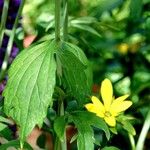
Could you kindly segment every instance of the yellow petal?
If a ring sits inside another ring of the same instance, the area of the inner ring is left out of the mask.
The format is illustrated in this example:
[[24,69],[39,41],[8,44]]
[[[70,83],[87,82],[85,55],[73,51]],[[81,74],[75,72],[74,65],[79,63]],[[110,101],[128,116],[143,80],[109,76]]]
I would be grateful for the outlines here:
[[95,106],[95,108],[96,106],[98,110],[103,112],[104,114],[105,110],[104,106],[98,98],[94,96],[93,95],[91,99],[92,101]]
[[108,111],[112,102],[113,90],[112,85],[109,79],[104,79],[106,80],[102,81],[101,88],[101,92],[100,90],[102,98],[102,99],[104,103],[104,108],[105,106],[106,111]]
[[105,121],[108,125],[113,127],[116,126],[116,121],[115,117],[111,116],[109,117],[105,117],[104,119]]
[[97,113],[97,108],[91,103],[87,104],[85,106],[88,111],[95,113]]
[[90,103],[88,104],[85,105],[85,106],[88,111],[91,112],[95,113],[97,116],[103,118],[104,116],[104,111],[101,110],[99,106],[98,108],[97,105]]
[[124,101],[128,96],[129,98],[129,95],[127,94],[122,96],[121,96],[117,98],[113,101],[113,104],[116,103]]
[[113,105],[112,103],[110,110],[110,111],[113,116],[117,116],[120,112],[124,111],[129,108],[132,104],[132,102],[130,101],[122,101],[124,102],[119,102]]

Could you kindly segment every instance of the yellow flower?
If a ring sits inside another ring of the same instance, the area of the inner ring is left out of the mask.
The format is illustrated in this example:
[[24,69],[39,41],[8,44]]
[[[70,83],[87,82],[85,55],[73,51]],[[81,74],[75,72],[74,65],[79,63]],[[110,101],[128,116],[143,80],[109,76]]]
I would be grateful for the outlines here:
[[104,79],[106,80],[102,81],[101,87],[100,91],[103,102],[103,104],[98,98],[94,96],[93,95],[91,99],[93,103],[89,103],[85,105],[86,109],[89,111],[94,113],[98,116],[104,119],[106,123],[110,126],[114,127],[116,124],[116,117],[122,112],[129,108],[132,104],[132,102],[128,100],[125,101],[125,99],[130,95],[125,95],[114,99],[113,94],[113,90],[111,82],[109,79]]

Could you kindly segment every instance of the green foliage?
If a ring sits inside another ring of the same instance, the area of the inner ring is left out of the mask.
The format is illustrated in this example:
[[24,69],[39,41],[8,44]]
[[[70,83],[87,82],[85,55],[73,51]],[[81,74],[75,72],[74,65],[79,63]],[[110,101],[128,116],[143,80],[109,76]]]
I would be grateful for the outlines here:
[[131,1],[130,4],[130,15],[131,19],[135,19],[135,20],[139,19],[142,12],[142,8],[143,4],[142,5],[142,0],[135,0],[137,1],[129,0]]
[[132,135],[136,135],[136,132],[134,128],[130,122],[124,121],[126,122],[122,122],[123,126],[123,127],[126,131]]
[[57,117],[54,122],[54,129],[57,135],[62,142],[64,137],[66,126],[66,117],[64,116],[59,116],[61,117]]
[[86,31],[90,33],[99,37],[101,37],[101,35],[92,27],[89,25],[91,24],[97,21],[96,20],[94,17],[82,17],[80,18],[76,18],[70,21],[70,27],[72,27],[76,28],[80,30]]
[[64,87],[67,88],[69,94],[70,94],[76,98],[79,104],[79,106],[81,106],[86,103],[86,98],[89,96],[91,87],[92,78],[91,71],[89,67],[89,63],[85,55],[80,48],[72,44],[64,42],[63,41],[60,45],[60,48],[57,53],[58,59],[60,60],[62,68],[62,77]]
[[41,126],[45,117],[47,113],[47,109],[49,105],[52,100],[52,95],[54,90],[55,82],[55,78],[56,64],[54,58],[55,47],[55,43],[53,42],[44,42],[44,43],[34,46],[25,50],[16,58],[11,67],[9,71],[9,78],[8,83],[4,92],[3,95],[5,98],[4,110],[7,115],[12,117],[20,127],[20,137],[22,142],[24,141],[27,136],[32,130],[37,123],[40,127]]
[[77,111],[79,112],[75,112],[71,113],[70,120],[72,120],[77,128],[78,132],[77,139],[77,146],[79,150],[84,150],[82,149],[89,150],[93,150],[94,148],[94,143],[95,141],[94,134],[93,130],[91,126],[97,127],[98,128],[104,131],[108,140],[110,137],[109,129],[108,128],[104,121],[100,118],[95,115],[95,114],[89,112]]
[[[4,109],[7,115],[13,118],[21,130],[20,137],[24,140],[26,136],[30,133],[33,127],[37,124],[42,128],[43,118],[47,116],[47,122],[43,125],[43,129],[54,134],[54,130],[62,142],[65,131],[65,127],[70,123],[75,125],[78,131],[73,137],[71,141],[77,140],[79,150],[94,150],[94,144],[100,143],[102,150],[118,150],[117,146],[121,149],[135,148],[134,137],[139,143],[140,147],[144,145],[145,149],[149,147],[145,141],[148,130],[148,121],[145,117],[149,109],[150,85],[150,73],[149,69],[150,63],[150,17],[149,6],[150,0],[84,0],[73,0],[69,1],[68,37],[68,42],[60,41],[59,43],[49,42],[55,38],[54,30],[55,26],[54,8],[54,1],[50,0],[27,0],[24,9],[23,16],[23,28],[19,27],[16,33],[15,43],[23,50],[23,37],[32,33],[36,34],[35,44],[29,48],[20,53],[10,68],[8,83],[4,92],[5,102]],[[91,95],[97,95],[99,90],[99,83],[106,77],[113,81],[115,97],[125,94],[130,93],[129,99],[133,101],[133,105],[127,112],[132,116],[134,116],[138,119],[131,119],[123,117],[117,118],[117,127],[108,129],[103,120],[93,114],[87,112],[83,112],[83,107]],[[64,93],[65,115],[61,117],[57,116],[58,101],[58,97],[54,97],[57,92],[53,91],[55,85],[62,89]],[[4,138],[11,140],[12,135],[8,139],[7,129],[7,124],[10,124],[9,120],[0,117],[0,133]],[[142,127],[144,132],[145,130],[143,123],[145,119],[147,130],[139,139],[139,132],[135,135],[135,130],[137,126],[139,131]],[[62,3],[62,7],[60,23],[61,23],[61,36],[62,38],[64,4]],[[91,72],[92,67],[94,77],[93,94],[91,94],[92,77]],[[108,141],[104,138],[104,134],[97,133],[97,128],[104,131]],[[47,110],[49,103],[52,108],[53,112],[47,114]],[[9,36],[12,30],[6,30],[5,34]],[[109,129],[115,135],[110,139]],[[127,138],[121,142],[119,138]],[[109,146],[112,142],[115,147]],[[128,139],[128,134],[133,137]],[[53,128],[49,128],[49,123]],[[37,45],[38,42],[44,42]],[[134,129],[131,123],[135,125]],[[3,133],[7,134],[6,138]],[[39,67],[43,62],[43,66]],[[0,101],[4,98],[0,97]],[[44,73],[49,70],[49,73]],[[75,111],[80,110],[80,112]],[[120,142],[115,142],[117,140]]]
[[[5,150],[9,148],[20,148],[20,141],[18,140],[12,140],[14,141],[9,141],[9,142],[0,146],[0,148],[1,150]],[[24,150],[33,150],[31,146],[27,143],[25,143],[24,146]]]
[[112,146],[108,146],[110,147],[105,147],[101,150],[119,150],[121,149],[117,149],[119,148]]

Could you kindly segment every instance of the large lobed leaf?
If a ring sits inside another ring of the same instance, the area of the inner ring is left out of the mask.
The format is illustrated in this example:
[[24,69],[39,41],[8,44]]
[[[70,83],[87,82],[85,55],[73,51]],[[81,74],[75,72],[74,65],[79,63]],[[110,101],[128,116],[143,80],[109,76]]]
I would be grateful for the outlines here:
[[70,94],[75,97],[78,101],[79,104],[82,105],[86,103],[86,97],[90,95],[92,80],[92,76],[88,61],[85,55],[82,50],[78,47],[72,44],[64,42],[62,42],[59,50],[57,53],[57,55],[60,61],[62,66],[62,70],[63,84],[67,89],[69,94]]
[[56,65],[54,57],[55,47],[55,42],[51,42],[47,41],[43,43],[35,46],[33,46],[23,51],[14,61],[11,67],[10,66],[9,75],[8,73],[9,79],[6,88],[4,91],[3,96],[5,97],[4,106],[4,110],[7,115],[13,118],[20,127],[20,137],[22,141],[23,142],[27,136],[32,130],[37,123],[40,127],[41,126],[45,117],[47,113],[47,109],[52,99],[52,96],[55,84],[55,77]]

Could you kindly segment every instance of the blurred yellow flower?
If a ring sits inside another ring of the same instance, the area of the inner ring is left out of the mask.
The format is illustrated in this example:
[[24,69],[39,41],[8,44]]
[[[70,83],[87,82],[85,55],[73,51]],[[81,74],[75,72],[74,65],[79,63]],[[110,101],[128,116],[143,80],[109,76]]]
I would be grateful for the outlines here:
[[126,54],[127,53],[129,49],[129,45],[125,43],[121,43],[118,47],[119,52],[123,54]]
[[132,102],[128,100],[125,101],[125,99],[130,95],[125,95],[114,99],[113,94],[113,90],[111,82],[109,79],[106,79],[103,81],[102,82],[100,91],[103,102],[103,104],[98,98],[94,96],[93,95],[91,99],[93,103],[89,103],[85,105],[86,109],[89,111],[94,113],[98,116],[104,119],[106,123],[110,126],[114,127],[116,124],[116,116],[117,116],[122,112],[129,108],[132,104]]

